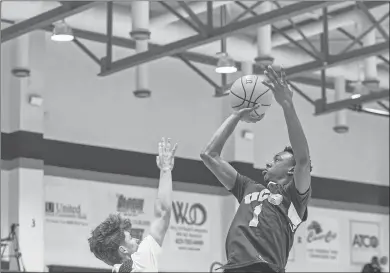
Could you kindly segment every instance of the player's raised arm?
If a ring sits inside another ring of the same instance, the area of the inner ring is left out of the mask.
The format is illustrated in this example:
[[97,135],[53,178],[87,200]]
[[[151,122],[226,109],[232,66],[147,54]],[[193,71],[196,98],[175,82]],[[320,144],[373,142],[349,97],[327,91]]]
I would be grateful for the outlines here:
[[157,157],[157,165],[160,170],[160,176],[157,199],[155,203],[155,219],[152,221],[150,229],[150,234],[156,241],[160,246],[162,245],[165,235],[168,229],[171,216],[172,200],[172,176],[171,171],[174,165],[174,157],[177,146],[177,143],[172,147],[170,139],[166,140],[163,138],[159,144],[159,154]]
[[294,155],[296,165],[294,168],[294,179],[295,185],[299,193],[303,194],[309,190],[311,181],[310,171],[311,167],[309,149],[308,143],[301,124],[295,110],[292,98],[292,91],[290,86],[285,79],[285,73],[282,67],[280,76],[273,70],[271,66],[268,66],[265,72],[265,74],[271,82],[271,83],[262,82],[266,85],[273,91],[275,99],[282,107],[287,126],[289,138]]
[[227,140],[234,130],[240,120],[245,120],[249,122],[256,122],[262,119],[263,115],[260,117],[254,117],[250,116],[251,111],[257,108],[256,106],[252,108],[245,108],[235,112],[230,115],[218,129],[213,136],[211,140],[206,147],[202,152],[200,156],[203,162],[224,186],[229,190],[233,189],[237,176],[237,171],[227,162],[221,158],[221,153],[224,146]]

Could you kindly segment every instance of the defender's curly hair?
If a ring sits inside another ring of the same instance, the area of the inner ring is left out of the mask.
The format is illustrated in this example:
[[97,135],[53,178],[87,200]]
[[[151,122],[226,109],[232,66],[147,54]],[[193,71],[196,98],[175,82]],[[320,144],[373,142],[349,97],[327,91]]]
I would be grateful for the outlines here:
[[114,264],[118,264],[122,262],[122,259],[119,254],[118,251],[120,244],[125,240],[125,236],[124,231],[130,231],[132,225],[130,219],[124,218],[118,213],[116,214],[110,214],[108,218],[99,225],[91,232],[91,236],[88,240],[91,252],[99,259],[109,265],[113,266]]
[[[286,146],[283,151],[286,152],[290,153],[290,154],[294,155],[294,154],[293,150],[291,146]],[[312,171],[313,167],[311,164],[311,159],[310,161],[310,172]]]

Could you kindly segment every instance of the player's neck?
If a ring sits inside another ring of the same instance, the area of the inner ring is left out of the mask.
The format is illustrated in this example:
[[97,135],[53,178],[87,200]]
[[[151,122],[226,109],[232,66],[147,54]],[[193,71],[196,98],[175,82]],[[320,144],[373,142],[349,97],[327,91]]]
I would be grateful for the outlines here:
[[275,179],[274,181],[270,181],[270,182],[274,182],[280,185],[286,185],[290,183],[293,179],[293,177],[292,176],[288,176],[280,179]]

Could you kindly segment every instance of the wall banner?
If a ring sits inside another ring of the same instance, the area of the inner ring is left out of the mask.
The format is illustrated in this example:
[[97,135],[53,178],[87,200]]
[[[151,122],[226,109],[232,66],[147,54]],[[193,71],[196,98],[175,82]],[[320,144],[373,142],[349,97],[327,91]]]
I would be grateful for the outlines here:
[[352,264],[364,264],[369,262],[373,256],[380,256],[380,238],[380,227],[379,223],[374,222],[370,222],[358,221],[350,220],[350,238],[351,260]]
[[308,261],[317,262],[337,262],[339,258],[340,245],[339,244],[339,235],[340,233],[339,224],[337,220],[333,218],[313,216],[314,217],[307,221],[306,230],[306,255]]

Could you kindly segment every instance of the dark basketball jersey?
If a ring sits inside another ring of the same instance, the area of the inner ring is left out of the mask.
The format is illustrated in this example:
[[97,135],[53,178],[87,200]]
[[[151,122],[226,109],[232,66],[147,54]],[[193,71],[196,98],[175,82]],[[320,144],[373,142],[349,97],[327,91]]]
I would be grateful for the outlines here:
[[311,187],[305,194],[301,194],[296,190],[294,181],[284,186],[270,182],[266,187],[253,181],[247,177],[238,174],[235,184],[231,192],[237,199],[240,204],[237,212],[231,224],[226,241],[226,252],[228,263],[222,267],[225,269],[231,269],[243,267],[257,263],[267,263],[274,271],[284,271],[287,261],[289,253],[293,244],[294,234],[297,228],[307,217],[307,205],[311,192]]

